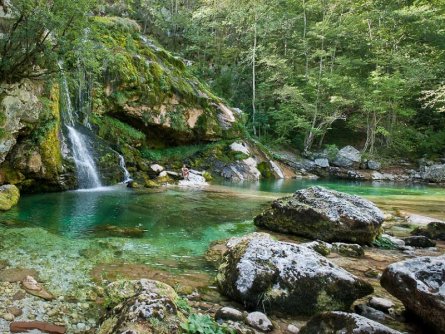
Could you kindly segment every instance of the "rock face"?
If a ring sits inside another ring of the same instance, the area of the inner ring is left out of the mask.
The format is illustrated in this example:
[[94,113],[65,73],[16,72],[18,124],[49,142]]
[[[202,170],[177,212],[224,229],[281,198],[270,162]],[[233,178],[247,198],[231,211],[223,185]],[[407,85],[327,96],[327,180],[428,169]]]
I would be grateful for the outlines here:
[[442,165],[434,165],[425,167],[424,171],[421,174],[422,179],[429,182],[440,183],[444,183],[445,181],[445,164],[440,164]]
[[381,285],[392,294],[403,302],[406,309],[410,310],[426,323],[430,325],[441,333],[445,327],[445,255],[437,257],[420,257],[392,264],[385,269],[381,278]]
[[18,203],[20,197],[20,193],[18,188],[16,186],[12,185],[4,185],[0,187],[0,210],[5,211],[6,211],[10,209]]
[[300,330],[299,334],[329,334],[333,333],[356,334],[401,334],[401,333],[379,323],[356,314],[341,312],[325,312],[317,315],[311,318],[307,324]]
[[337,241],[352,242],[360,244],[370,244],[380,232],[380,228],[384,218],[383,213],[371,202],[360,197],[326,189],[321,187],[311,187],[297,192],[292,196],[279,199],[273,202],[271,207],[254,219],[257,226],[280,232],[290,233],[314,239],[319,239],[325,241]]
[[98,334],[125,333],[159,333],[162,327],[166,333],[180,333],[180,323],[185,320],[185,316],[177,309],[176,302],[178,297],[175,291],[170,286],[160,282],[145,279],[134,281],[117,281],[110,284],[106,290],[106,300],[111,308],[98,330]]
[[263,308],[269,312],[278,312],[297,315],[302,314],[308,315],[327,310],[347,310],[355,300],[372,293],[373,289],[369,284],[359,279],[333,264],[317,253],[306,247],[288,243],[274,241],[267,235],[255,233],[241,238],[231,238],[227,244],[228,249],[217,274],[217,283],[221,292],[251,308]]
[[361,154],[358,150],[351,146],[347,146],[338,151],[338,152],[335,158],[332,163],[336,166],[341,167],[356,167],[360,164],[361,160]]

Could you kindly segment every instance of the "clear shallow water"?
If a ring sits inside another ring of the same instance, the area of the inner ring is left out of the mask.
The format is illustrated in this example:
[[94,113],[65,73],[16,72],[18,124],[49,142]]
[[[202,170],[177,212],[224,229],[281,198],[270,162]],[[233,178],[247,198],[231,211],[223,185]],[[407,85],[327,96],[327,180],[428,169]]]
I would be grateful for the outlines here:
[[[420,185],[409,186],[345,182],[294,180],[280,180],[255,183],[224,184],[198,189],[171,187],[159,192],[139,192],[130,190],[121,185],[93,190],[23,196],[18,206],[0,216],[0,235],[8,244],[7,251],[0,249],[0,258],[13,258],[17,265],[35,266],[34,258],[50,266],[52,262],[59,266],[82,267],[83,272],[90,270],[96,265],[109,262],[130,263],[141,263],[158,268],[170,270],[210,270],[205,265],[202,256],[212,241],[245,234],[255,230],[251,219],[266,208],[273,199],[312,185],[318,185],[367,197],[386,209],[397,209],[431,216],[441,219],[445,219],[445,189]],[[63,272],[53,268],[51,275],[62,276]]]

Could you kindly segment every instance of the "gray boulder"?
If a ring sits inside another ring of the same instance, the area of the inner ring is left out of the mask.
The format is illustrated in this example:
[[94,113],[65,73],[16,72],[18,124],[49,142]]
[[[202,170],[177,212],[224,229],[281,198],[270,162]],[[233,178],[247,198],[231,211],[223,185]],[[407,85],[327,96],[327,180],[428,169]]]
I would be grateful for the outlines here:
[[355,300],[373,292],[372,286],[332,263],[307,247],[289,243],[274,241],[271,237],[257,234],[253,234],[242,238],[234,238],[229,240],[227,244],[228,249],[223,262],[219,268],[217,278],[217,283],[221,292],[231,298],[242,303],[251,308],[260,308],[270,312],[276,312],[296,315],[300,314],[311,315],[321,311],[332,310],[347,310]]
[[314,162],[316,166],[323,168],[325,168],[329,167],[329,162],[327,158],[316,158]]
[[369,160],[367,163],[367,168],[371,170],[380,170],[381,168],[381,163],[374,160]]
[[321,313],[311,318],[305,326],[301,328],[299,334],[331,334],[335,333],[350,334],[401,334],[401,333],[372,320],[356,314],[341,312],[324,312],[326,313]]
[[419,248],[424,248],[435,247],[436,243],[430,239],[425,236],[411,236],[403,239],[403,242],[404,240],[406,246],[409,246]]
[[422,179],[429,182],[438,183],[444,183],[445,181],[445,164],[438,164],[434,165],[425,167],[423,173],[421,173],[421,175]]
[[338,151],[338,152],[335,158],[332,162],[335,166],[348,168],[349,167],[358,167],[361,161],[361,155],[360,151],[359,151],[352,146],[347,146]]
[[392,264],[386,268],[382,275],[380,284],[393,295],[402,301],[406,309],[411,311],[426,323],[435,328],[438,332],[442,332],[445,327],[445,255],[435,257],[420,257]]
[[361,244],[370,244],[380,233],[384,217],[383,213],[371,202],[360,197],[326,189],[317,186],[298,191],[292,196],[279,199],[273,202],[270,208],[256,217],[254,221],[257,226],[275,231],[294,234],[313,239],[318,239],[329,242],[333,241],[350,242]]

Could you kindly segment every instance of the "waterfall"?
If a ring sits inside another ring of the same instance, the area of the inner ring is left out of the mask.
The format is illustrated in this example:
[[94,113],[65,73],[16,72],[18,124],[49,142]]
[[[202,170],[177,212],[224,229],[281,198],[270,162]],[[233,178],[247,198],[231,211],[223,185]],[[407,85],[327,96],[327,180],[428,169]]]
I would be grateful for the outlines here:
[[80,189],[97,188],[101,187],[99,175],[94,160],[91,146],[86,135],[79,130],[81,130],[79,117],[78,113],[74,110],[71,102],[67,80],[63,72],[63,68],[62,63],[58,63],[62,74],[62,80],[61,80],[64,105],[63,122],[68,131],[68,137],[71,144],[72,155],[76,166],[77,178]]
[[119,158],[119,164],[122,170],[123,170],[124,176],[124,181],[123,179],[122,183],[128,183],[126,182],[132,181],[131,176],[128,170],[127,170],[124,157],[120,154],[118,154]]

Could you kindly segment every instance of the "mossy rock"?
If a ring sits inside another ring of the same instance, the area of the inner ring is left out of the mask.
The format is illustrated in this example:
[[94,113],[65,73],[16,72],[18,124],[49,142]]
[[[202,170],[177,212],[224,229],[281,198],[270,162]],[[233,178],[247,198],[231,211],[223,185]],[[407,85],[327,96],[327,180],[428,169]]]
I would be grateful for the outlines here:
[[18,188],[14,185],[4,185],[0,187],[0,210],[5,211],[9,210],[18,203],[20,196],[20,192]]

